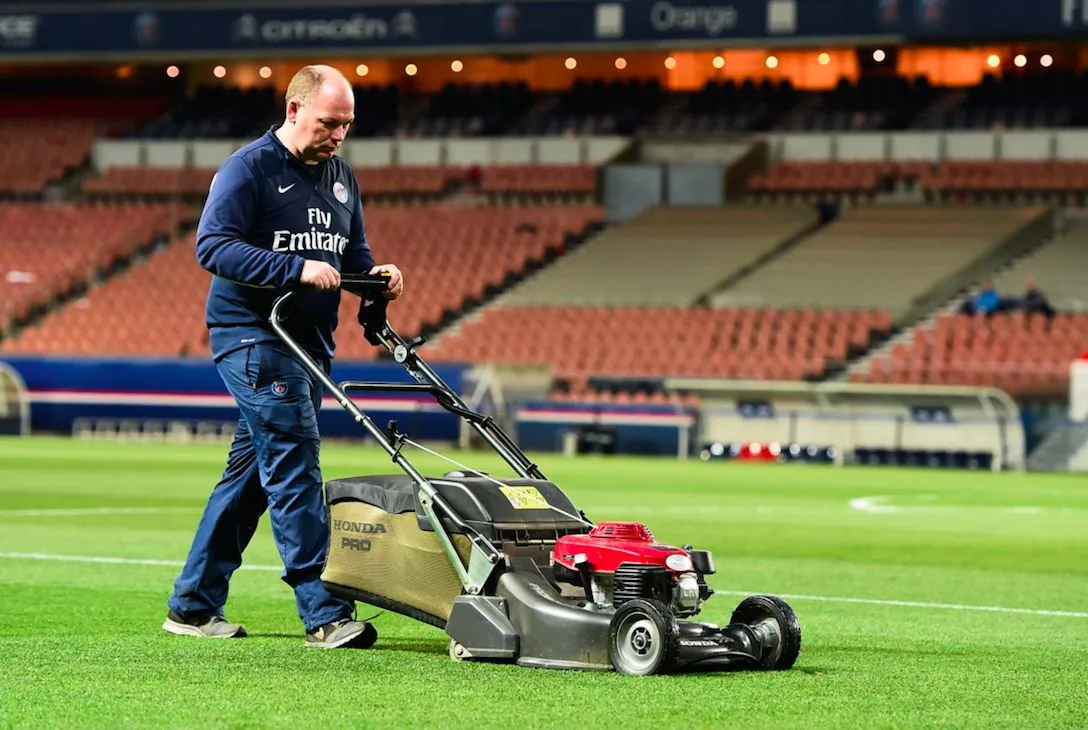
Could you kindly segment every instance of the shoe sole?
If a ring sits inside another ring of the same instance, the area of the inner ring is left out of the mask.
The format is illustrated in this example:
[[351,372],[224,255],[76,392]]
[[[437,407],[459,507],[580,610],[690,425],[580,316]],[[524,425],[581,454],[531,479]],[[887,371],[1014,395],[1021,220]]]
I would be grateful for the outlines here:
[[167,619],[162,626],[163,630],[169,633],[180,636],[191,636],[199,638],[214,639],[243,638],[248,635],[243,627],[239,627],[234,633],[209,635],[202,632],[198,627],[180,623]]

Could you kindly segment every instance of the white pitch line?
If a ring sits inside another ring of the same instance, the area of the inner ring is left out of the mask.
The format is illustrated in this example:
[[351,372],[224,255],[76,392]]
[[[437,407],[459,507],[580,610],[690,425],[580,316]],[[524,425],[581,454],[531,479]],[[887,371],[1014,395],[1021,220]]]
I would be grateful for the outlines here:
[[[898,600],[824,596],[797,594],[775,594],[785,599],[823,602],[860,604],[903,607],[1017,614],[1072,618],[1088,618],[1088,612],[1064,611],[964,604],[936,603]],[[0,552],[0,559],[35,560],[65,562],[180,567],[184,564],[179,561],[112,557],[13,552]],[[281,566],[253,564],[243,564],[240,569],[245,570],[282,572]],[[758,591],[715,590],[715,594],[743,596],[758,595]]]
[[[994,606],[909,601],[882,599],[873,599],[846,597],[819,596],[799,594],[775,594],[784,599],[824,602],[862,604],[888,606],[1000,613],[1021,614],[1075,618],[1088,618],[1088,612],[1063,611],[1043,609],[1034,609]],[[714,590],[717,593],[740,596],[756,595],[758,592],[730,591]]]
[[[890,496],[873,496],[856,498],[849,500],[849,505],[853,510],[876,514],[900,514],[904,513],[947,514],[959,512],[971,512],[990,511],[1011,514],[1032,515],[1043,514],[1045,509],[1035,506],[998,507],[978,506],[899,506],[888,503],[892,500]],[[1065,509],[1050,509],[1051,513],[1065,513],[1069,511]]]
[[97,508],[72,508],[0,510],[0,518],[7,516],[20,517],[59,516],[91,516],[124,515],[164,514],[177,513],[189,513],[197,510],[194,508],[126,507],[99,507]]

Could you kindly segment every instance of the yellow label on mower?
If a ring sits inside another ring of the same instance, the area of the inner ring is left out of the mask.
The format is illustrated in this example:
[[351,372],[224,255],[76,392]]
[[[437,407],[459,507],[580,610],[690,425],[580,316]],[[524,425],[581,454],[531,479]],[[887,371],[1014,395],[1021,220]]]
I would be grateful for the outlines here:
[[536,487],[520,487],[504,486],[499,489],[512,505],[514,509],[549,509],[549,504]]

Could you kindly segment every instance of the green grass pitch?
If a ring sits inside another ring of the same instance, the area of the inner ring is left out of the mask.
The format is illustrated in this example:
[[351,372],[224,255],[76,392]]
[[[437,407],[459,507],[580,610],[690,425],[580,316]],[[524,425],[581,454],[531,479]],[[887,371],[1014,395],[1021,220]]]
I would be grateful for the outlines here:
[[[279,578],[277,557],[266,517],[233,581],[227,616],[247,624],[249,639],[208,642],[166,635],[160,628],[166,599],[207,494],[224,465],[225,446],[97,443],[37,438],[0,440],[0,727],[204,728],[455,728],[984,727],[1088,727],[1088,478],[1077,476],[729,464],[667,459],[537,457],[543,468],[594,519],[644,520],[662,542],[692,543],[716,554],[715,595],[699,619],[723,623],[745,593],[778,593],[793,605],[804,629],[801,656],[793,671],[646,677],[457,663],[447,657],[444,633],[390,613],[378,615],[379,644],[368,652],[305,649],[291,591]],[[324,450],[325,478],[397,471],[381,451],[328,443]],[[408,454],[431,475],[451,467],[415,450]],[[503,475],[494,458],[448,454]],[[379,612],[360,605],[361,617]]]

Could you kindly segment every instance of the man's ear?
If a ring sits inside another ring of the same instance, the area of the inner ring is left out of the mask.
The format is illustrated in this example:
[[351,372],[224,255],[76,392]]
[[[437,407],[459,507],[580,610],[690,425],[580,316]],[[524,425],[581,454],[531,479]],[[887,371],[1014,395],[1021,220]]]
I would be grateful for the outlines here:
[[297,101],[292,101],[287,104],[286,111],[286,118],[291,123],[295,123],[300,105]]

